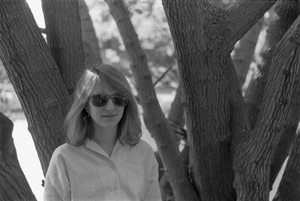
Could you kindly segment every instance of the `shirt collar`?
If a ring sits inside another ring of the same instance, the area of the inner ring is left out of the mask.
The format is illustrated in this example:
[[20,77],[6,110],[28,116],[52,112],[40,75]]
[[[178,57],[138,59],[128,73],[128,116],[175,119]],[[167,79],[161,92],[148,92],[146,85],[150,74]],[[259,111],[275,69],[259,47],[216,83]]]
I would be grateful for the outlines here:
[[[84,142],[85,146],[90,149],[98,153],[106,156],[109,157],[106,152],[102,149],[100,145],[91,139],[90,138],[86,138]],[[117,149],[121,146],[121,142],[120,144],[119,140],[118,138],[115,144],[113,149],[112,154],[113,155],[116,150],[117,152]]]

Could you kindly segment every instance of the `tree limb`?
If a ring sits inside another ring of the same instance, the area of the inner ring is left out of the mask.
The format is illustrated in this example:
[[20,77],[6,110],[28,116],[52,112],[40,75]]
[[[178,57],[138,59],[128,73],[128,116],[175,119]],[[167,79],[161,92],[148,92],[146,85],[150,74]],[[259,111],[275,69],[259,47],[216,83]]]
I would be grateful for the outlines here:
[[21,104],[28,123],[29,130],[31,134],[36,147],[44,174],[45,174],[54,149],[65,141],[65,136],[62,127],[62,123],[67,111],[70,98],[56,64],[52,57],[45,41],[36,23],[28,5],[25,1],[13,0],[8,1],[0,1],[0,30],[6,34],[0,34],[0,57]]
[[[299,4],[299,0],[279,0],[274,8],[276,19],[272,20],[269,26],[264,44],[263,45],[262,50],[260,54],[260,58],[258,62],[258,70],[257,75],[253,76],[251,80],[247,90],[244,98],[246,104],[248,116],[252,128],[255,126],[258,114],[259,114],[267,81],[269,76],[271,63],[272,63],[272,58],[276,46],[293,23],[299,14],[299,10],[298,8]],[[271,187],[277,176],[283,163],[287,156],[295,137],[296,126],[291,127],[287,126],[283,132],[283,135],[279,142],[278,147],[275,152],[274,158],[271,165],[270,182],[270,187]]]
[[300,200],[300,190],[299,192],[300,186],[300,176],[299,172],[300,164],[300,137],[299,132],[298,132],[294,145],[292,149],[283,175],[278,189],[273,201],[282,201],[287,200],[292,201],[296,201]]
[[278,143],[282,137],[287,128],[289,129],[297,127],[300,117],[300,70],[298,62],[300,58],[300,16],[296,21],[276,47],[273,58],[270,73],[263,100],[260,114],[251,135],[245,137],[239,145],[239,151],[235,153],[234,168],[235,166],[235,185],[238,195],[238,200],[268,200],[269,184],[269,177],[270,165],[276,149],[278,148]]
[[254,0],[240,0],[230,8],[228,10],[228,17],[229,29],[231,34],[228,37],[228,42],[230,43],[226,44],[230,47],[233,47],[236,42],[250,30],[250,28],[254,26],[271,7],[275,4],[277,0],[264,0],[260,1]]
[[47,34],[47,43],[60,71],[62,77],[64,81],[70,95],[72,95],[76,85],[78,73],[85,67],[84,62],[84,56],[82,44],[82,40],[80,18],[79,13],[78,0],[42,0],[42,7],[44,15],[45,23]]

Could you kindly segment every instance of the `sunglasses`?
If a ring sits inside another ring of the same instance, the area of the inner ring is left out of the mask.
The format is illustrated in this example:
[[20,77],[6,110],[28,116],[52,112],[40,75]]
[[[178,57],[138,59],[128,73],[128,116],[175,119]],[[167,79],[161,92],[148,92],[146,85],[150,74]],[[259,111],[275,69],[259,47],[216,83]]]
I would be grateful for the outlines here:
[[100,107],[104,106],[108,103],[109,99],[111,99],[113,103],[117,106],[121,106],[122,107],[127,105],[128,101],[129,100],[125,97],[119,94],[108,95],[104,95],[99,94],[92,96],[92,104],[96,107]]

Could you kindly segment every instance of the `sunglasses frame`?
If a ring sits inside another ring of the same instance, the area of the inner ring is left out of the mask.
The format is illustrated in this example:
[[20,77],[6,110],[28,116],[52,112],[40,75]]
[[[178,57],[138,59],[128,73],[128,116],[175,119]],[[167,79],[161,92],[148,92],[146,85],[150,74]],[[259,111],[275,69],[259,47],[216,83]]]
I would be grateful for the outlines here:
[[[96,94],[92,96],[91,97],[93,106],[96,107],[101,107],[106,106],[109,101],[109,99],[111,99],[115,106],[121,107],[125,107],[128,103],[129,100],[124,96],[120,94],[116,93],[118,94],[106,95],[108,94]],[[106,101],[103,105],[98,105],[94,102],[96,102],[96,97],[97,97],[101,96],[99,97]],[[122,105],[116,104],[116,99],[115,101],[116,96],[118,98],[124,99],[122,100],[126,102],[123,106],[123,103]]]

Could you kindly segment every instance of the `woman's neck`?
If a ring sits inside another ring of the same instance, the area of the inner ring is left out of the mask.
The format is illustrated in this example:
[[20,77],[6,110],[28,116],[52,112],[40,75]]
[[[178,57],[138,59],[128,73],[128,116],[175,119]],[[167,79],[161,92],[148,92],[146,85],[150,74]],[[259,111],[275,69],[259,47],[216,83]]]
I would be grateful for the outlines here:
[[117,139],[117,128],[95,128],[94,131],[94,135],[92,139],[94,141],[98,144],[99,144],[102,149],[109,155],[107,156],[111,156],[111,155]]

